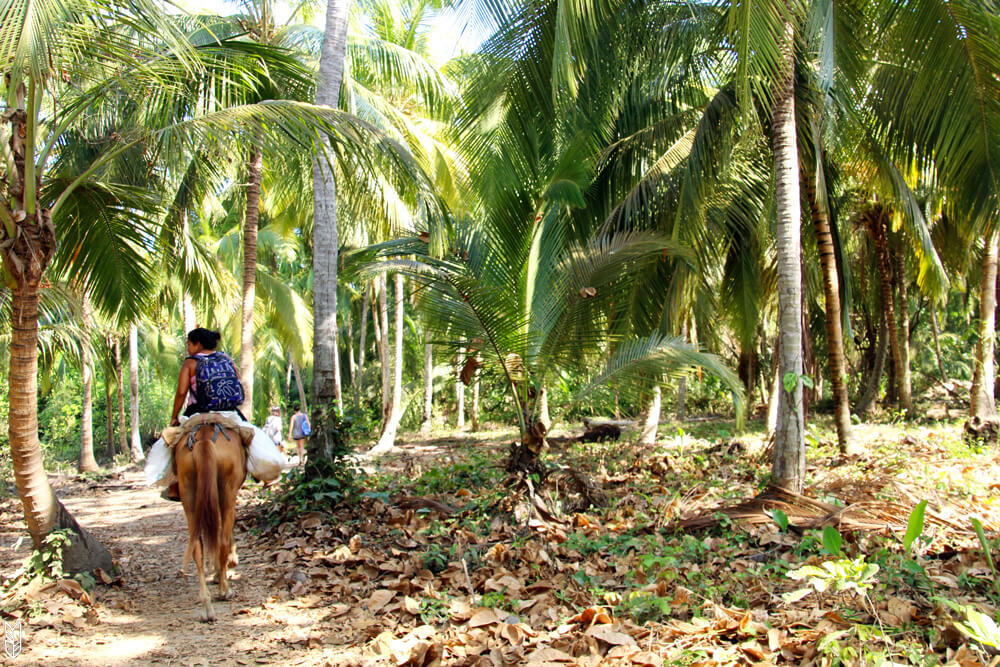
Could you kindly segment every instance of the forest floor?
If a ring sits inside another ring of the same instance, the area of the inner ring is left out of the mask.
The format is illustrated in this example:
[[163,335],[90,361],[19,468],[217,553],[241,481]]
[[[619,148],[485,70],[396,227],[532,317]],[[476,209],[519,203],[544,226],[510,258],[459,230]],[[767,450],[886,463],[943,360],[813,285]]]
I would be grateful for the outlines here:
[[[0,653],[0,664],[93,665],[518,665],[940,664],[993,666],[999,581],[970,522],[978,516],[995,554],[1000,526],[1000,472],[994,447],[963,439],[960,423],[858,426],[866,456],[848,461],[838,455],[829,428],[810,428],[807,490],[798,498],[767,489],[768,442],[753,433],[733,439],[728,421],[662,425],[656,446],[641,447],[629,431],[618,443],[578,443],[558,433],[546,458],[552,472],[529,485],[502,470],[511,431],[410,439],[357,477],[361,495],[327,513],[316,511],[324,493],[331,498],[338,489],[314,487],[276,507],[282,488],[242,490],[236,537],[240,553],[232,602],[216,602],[217,623],[197,623],[197,579],[178,572],[187,534],[182,509],[142,485],[140,472],[121,470],[98,478],[53,477],[57,492],[74,515],[111,549],[119,569],[85,590],[72,580],[25,582],[0,591],[0,607],[7,621],[23,620],[22,655],[12,660]],[[0,580],[11,577],[29,553],[18,501],[0,501]],[[910,515],[922,499],[928,501],[922,523]]]

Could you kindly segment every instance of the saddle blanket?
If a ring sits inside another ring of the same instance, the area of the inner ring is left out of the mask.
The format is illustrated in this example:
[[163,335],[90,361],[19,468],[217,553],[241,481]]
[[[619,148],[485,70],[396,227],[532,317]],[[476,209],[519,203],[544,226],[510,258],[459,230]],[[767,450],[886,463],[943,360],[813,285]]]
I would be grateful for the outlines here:
[[[211,424],[227,430],[228,437],[240,437],[247,450],[247,471],[261,481],[269,482],[279,478],[287,464],[285,458],[273,441],[263,430],[241,418],[235,411],[196,414],[189,418],[180,416],[180,427],[169,427],[162,430],[161,438],[156,441],[149,451],[145,468],[146,486],[166,486],[177,480],[173,464],[173,448],[202,425]],[[224,436],[216,432],[216,439]]]

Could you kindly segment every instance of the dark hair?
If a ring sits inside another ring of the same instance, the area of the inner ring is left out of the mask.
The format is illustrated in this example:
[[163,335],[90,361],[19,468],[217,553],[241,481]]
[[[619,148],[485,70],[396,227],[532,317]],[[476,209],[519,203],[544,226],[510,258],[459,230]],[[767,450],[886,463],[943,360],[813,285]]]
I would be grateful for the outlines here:
[[292,406],[293,411],[300,411],[301,406],[300,403],[296,402],[297,403],[293,403]]
[[200,344],[205,350],[215,350],[221,337],[221,333],[202,328],[196,328],[187,333],[187,338],[191,343]]

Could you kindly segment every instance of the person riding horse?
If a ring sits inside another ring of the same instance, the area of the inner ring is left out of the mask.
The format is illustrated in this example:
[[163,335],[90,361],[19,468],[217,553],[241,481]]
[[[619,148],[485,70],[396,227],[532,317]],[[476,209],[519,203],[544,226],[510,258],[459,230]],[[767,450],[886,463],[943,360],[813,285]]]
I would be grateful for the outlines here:
[[[187,404],[183,414],[187,417],[220,409],[219,405],[210,404],[205,387],[198,387],[199,364],[214,363],[217,368],[215,376],[229,376],[231,385],[233,377],[239,386],[232,387],[232,402],[236,405],[227,405],[226,408],[234,410],[246,421],[237,406],[243,402],[243,389],[238,370],[230,357],[216,350],[221,334],[204,328],[195,328],[189,332],[186,339],[187,357],[181,367],[169,426],[178,426],[181,409]],[[174,481],[163,494],[168,500],[180,501],[178,486]],[[203,381],[207,375],[202,373]]]

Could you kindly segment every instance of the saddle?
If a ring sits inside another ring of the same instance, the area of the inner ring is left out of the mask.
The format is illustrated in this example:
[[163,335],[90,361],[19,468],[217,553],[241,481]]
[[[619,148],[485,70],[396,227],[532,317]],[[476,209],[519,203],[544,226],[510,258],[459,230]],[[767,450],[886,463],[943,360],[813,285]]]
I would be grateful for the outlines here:
[[208,425],[213,426],[213,434],[212,439],[214,443],[221,434],[228,441],[230,436],[227,430],[236,433],[245,448],[249,448],[254,436],[255,431],[251,426],[220,414],[211,412],[196,414],[179,426],[165,428],[161,434],[168,449],[173,450],[177,444],[184,442],[190,451],[193,447],[197,431],[203,426]]

